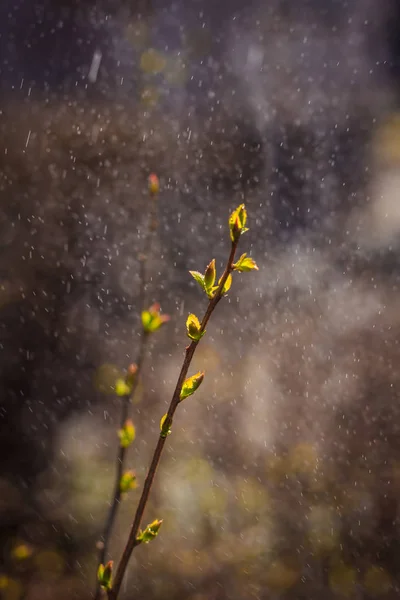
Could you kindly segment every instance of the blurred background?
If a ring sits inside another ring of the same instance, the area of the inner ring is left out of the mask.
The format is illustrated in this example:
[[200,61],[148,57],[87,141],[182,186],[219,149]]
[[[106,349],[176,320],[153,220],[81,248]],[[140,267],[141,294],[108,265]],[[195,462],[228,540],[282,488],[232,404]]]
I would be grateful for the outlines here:
[[84,599],[94,597],[97,545],[108,509],[113,481],[120,403],[111,390],[116,377],[136,358],[139,332],[139,261],[148,209],[147,176],[155,170],[162,184],[157,206],[159,224],[150,264],[149,301],[158,301],[171,319],[151,340],[132,414],[137,433],[127,465],[136,471],[140,485],[123,500],[109,555],[118,560],[182,360],[187,313],[203,313],[206,303],[187,270],[202,270],[214,256],[220,271],[228,253],[227,217],[232,209],[245,200],[251,226],[241,245],[257,262],[261,271],[237,276],[227,300],[218,307],[194,360],[193,371],[205,368],[206,378],[199,392],[179,409],[144,520],[165,519],[158,540],[134,551],[121,597],[167,600],[398,598],[400,579],[400,310],[400,8],[396,0],[287,0],[215,2],[211,0],[2,0],[0,7],[0,561],[0,596],[6,600]]

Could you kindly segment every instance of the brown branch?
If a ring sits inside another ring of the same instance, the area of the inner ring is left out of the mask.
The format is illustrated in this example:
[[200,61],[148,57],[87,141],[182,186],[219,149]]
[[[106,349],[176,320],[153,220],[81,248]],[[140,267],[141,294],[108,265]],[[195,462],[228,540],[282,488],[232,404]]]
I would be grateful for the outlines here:
[[[116,466],[112,500],[105,525],[103,533],[99,542],[99,551],[98,564],[105,564],[112,532],[119,508],[122,494],[120,486],[121,478],[124,472],[126,461],[128,448],[119,445],[116,460]],[[153,235],[157,225],[156,219],[155,200],[152,198],[151,209],[148,224],[145,236],[145,242],[143,252],[140,256],[140,282],[139,299],[140,315],[147,307],[146,286],[147,288],[147,265],[151,248],[151,243]],[[136,362],[137,369],[135,375],[130,393],[121,397],[122,406],[121,411],[120,428],[123,428],[129,416],[129,408],[131,399],[133,399],[137,390],[144,361],[148,338],[148,333],[143,330],[141,334]],[[101,587],[97,580],[95,596],[95,600],[99,600],[103,595]]]
[[[160,434],[151,462],[131,528],[127,542],[113,580],[112,589],[108,591],[108,600],[117,600],[121,586],[127,567],[129,561],[134,548],[140,544],[137,538],[140,526],[155,476],[166,441],[166,437]],[[180,400],[180,394],[196,349],[200,340],[193,341],[186,349],[185,356],[175,389],[170,403],[163,429],[167,431],[171,426],[174,415]],[[217,291],[209,303],[201,323],[200,333],[204,332],[208,322],[213,312],[223,295],[223,289],[228,277],[233,269],[233,265],[238,242],[236,241],[232,243],[229,257]]]
[[[104,530],[100,544],[98,564],[104,564],[106,560],[108,549],[113,528],[121,500],[121,494],[120,483],[125,467],[128,448],[120,445],[118,449],[116,463],[116,468],[111,506],[108,514]],[[136,363],[137,367],[131,393],[121,398],[122,406],[120,424],[120,428],[123,428],[129,415],[129,407],[131,398],[134,398],[139,382],[139,378],[143,364],[147,339],[148,335],[143,331],[141,338],[138,358]],[[102,596],[100,585],[97,584],[95,600],[99,600]]]

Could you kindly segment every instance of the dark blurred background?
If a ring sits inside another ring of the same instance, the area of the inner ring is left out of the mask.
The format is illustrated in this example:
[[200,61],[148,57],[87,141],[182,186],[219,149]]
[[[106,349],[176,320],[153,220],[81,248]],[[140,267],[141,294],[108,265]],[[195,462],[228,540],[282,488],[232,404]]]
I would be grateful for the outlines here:
[[[260,272],[237,277],[226,303],[214,316],[192,367],[207,370],[202,389],[179,411],[145,519],[165,519],[158,541],[135,551],[122,597],[167,600],[397,598],[400,584],[400,369],[399,260],[400,206],[400,6],[397,1],[289,0],[214,2],[210,0],[63,1],[3,0],[0,6],[0,466],[0,595],[7,600],[92,598],[95,583],[96,551],[111,493],[120,404],[110,391],[115,379],[137,355],[139,317],[139,261],[148,211],[147,176],[155,170],[163,187],[157,203],[158,227],[150,265],[149,301],[158,300],[172,319],[156,336],[148,352],[138,397],[131,411],[138,433],[128,461],[143,482],[162,416],[173,390],[185,346],[184,323],[187,312],[203,313],[204,301],[187,270],[202,270],[214,255],[221,270],[228,249],[227,220],[230,210],[245,200],[251,226],[242,243],[260,265]],[[123,501],[110,556],[118,559],[141,488]]]

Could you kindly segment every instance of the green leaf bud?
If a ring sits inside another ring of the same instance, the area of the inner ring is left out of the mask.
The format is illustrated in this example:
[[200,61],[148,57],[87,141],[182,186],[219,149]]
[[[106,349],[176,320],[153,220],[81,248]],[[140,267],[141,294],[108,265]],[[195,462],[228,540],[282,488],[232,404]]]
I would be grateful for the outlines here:
[[137,538],[138,541],[142,543],[147,543],[153,540],[158,534],[160,528],[163,521],[158,519],[156,519],[145,528],[145,530],[140,532]]
[[180,402],[193,394],[194,394],[201,384],[204,378],[205,372],[199,372],[194,375],[186,379],[183,384],[180,394]]
[[108,591],[112,589],[112,579],[113,565],[113,561],[109,561],[106,565],[101,564],[99,565],[97,575],[100,586],[104,589]]
[[166,423],[167,416],[167,412],[162,418],[160,422],[160,425],[161,437],[166,438],[168,434],[169,436],[171,433],[171,428],[166,426],[165,421]]
[[130,446],[134,440],[136,433],[134,425],[131,419],[127,419],[124,425],[118,432],[118,436],[120,440],[120,445],[122,448],[126,448]]
[[120,483],[120,490],[122,494],[126,493],[131,490],[136,488],[137,486],[137,480],[136,476],[134,472],[130,470],[131,471],[127,471],[121,476]]
[[187,334],[189,338],[195,341],[199,341],[203,335],[204,335],[205,331],[201,331],[201,325],[198,318],[193,314],[189,314],[186,322]]

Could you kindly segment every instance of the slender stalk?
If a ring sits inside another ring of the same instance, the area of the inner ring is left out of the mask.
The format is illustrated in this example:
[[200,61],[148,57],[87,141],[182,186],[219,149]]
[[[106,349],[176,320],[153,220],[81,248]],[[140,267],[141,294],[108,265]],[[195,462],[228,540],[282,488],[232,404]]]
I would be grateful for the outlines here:
[[[128,448],[119,445],[116,459],[115,476],[113,489],[112,500],[101,539],[99,543],[99,549],[98,564],[105,564],[111,537],[121,500],[121,495],[120,482],[125,469]],[[147,306],[147,266],[151,249],[151,243],[153,235],[157,225],[156,221],[155,200],[151,202],[151,209],[149,217],[148,224],[145,234],[145,239],[143,252],[140,256],[140,282],[139,299],[140,315]],[[129,416],[129,406],[136,393],[145,357],[148,339],[148,334],[144,329],[141,333],[138,352],[135,363],[137,367],[130,394],[125,395],[121,397],[121,409],[120,428],[123,428]],[[99,583],[97,581],[95,596],[95,600],[99,600],[104,596]]]
[[[166,441],[165,437],[160,435],[153,455],[143,489],[134,518],[126,545],[114,576],[113,581],[112,589],[108,591],[108,600],[117,600],[129,560],[135,547],[141,543],[137,539],[144,512],[147,504],[154,479]],[[174,415],[180,400],[180,394],[192,360],[200,340],[192,342],[186,349],[183,363],[169,407],[164,425],[164,429],[168,430],[171,426]],[[233,269],[233,265],[238,242],[232,242],[228,260],[217,291],[212,299],[210,300],[202,320],[200,331],[203,333],[214,310],[221,299],[223,294],[222,290],[228,277]]]
[[[106,560],[110,540],[113,528],[118,511],[121,499],[120,481],[124,471],[126,462],[128,448],[119,446],[117,454],[115,476],[111,505],[108,514],[101,541],[98,560],[99,564],[104,564]],[[143,331],[140,341],[139,353],[136,364],[137,368],[131,394],[121,397],[121,409],[120,428],[122,429],[129,416],[129,411],[130,401],[135,395],[139,381],[139,377],[143,364],[147,339],[147,334]],[[101,591],[98,585],[95,598],[101,598]]]

